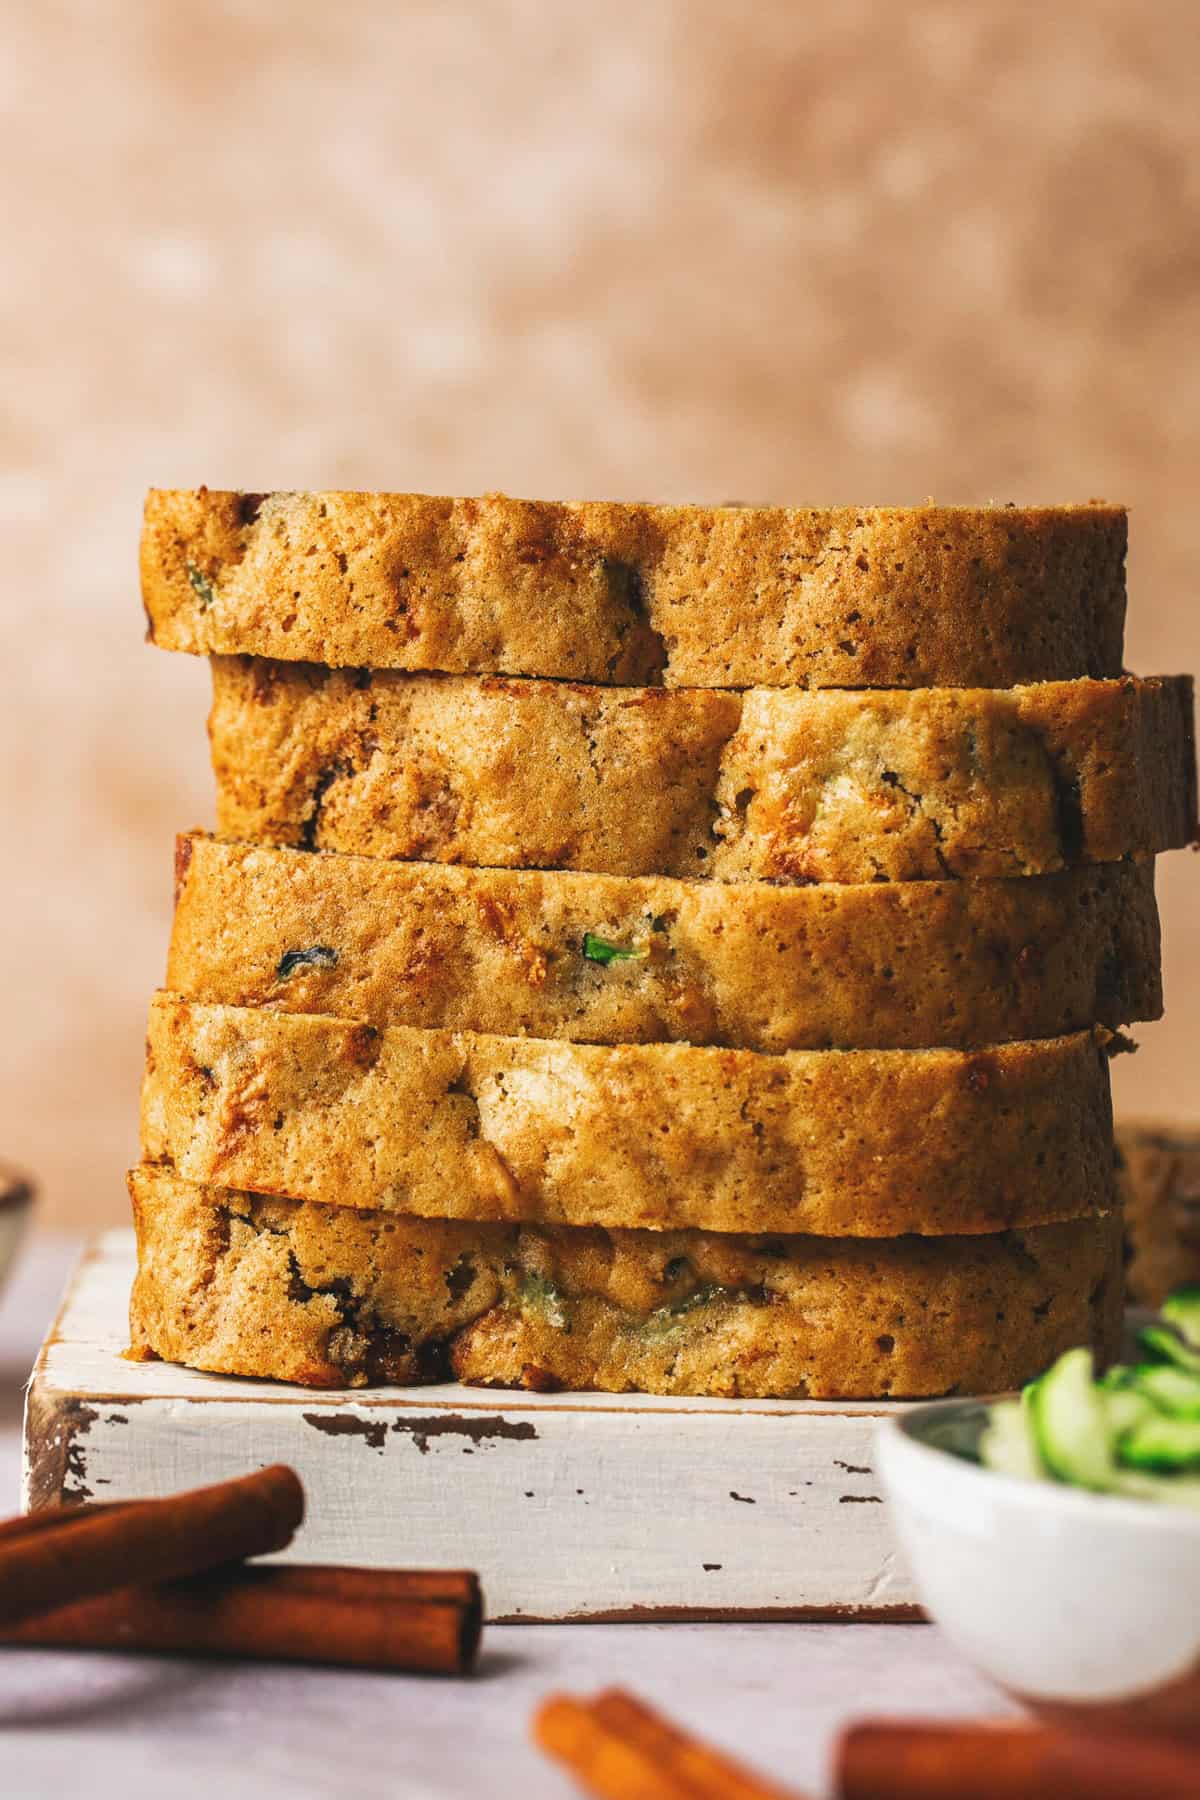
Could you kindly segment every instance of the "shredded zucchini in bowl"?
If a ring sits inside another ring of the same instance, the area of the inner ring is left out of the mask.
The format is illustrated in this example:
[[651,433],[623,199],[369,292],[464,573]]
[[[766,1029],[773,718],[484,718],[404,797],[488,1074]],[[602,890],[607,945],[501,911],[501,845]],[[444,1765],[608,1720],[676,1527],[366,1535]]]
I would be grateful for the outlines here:
[[1200,1286],[1178,1289],[1162,1306],[1163,1323],[1144,1327],[1137,1336],[1142,1359],[1134,1365],[1115,1365],[1096,1380],[1090,1350],[1070,1350],[1015,1400],[991,1404],[978,1443],[978,1458],[986,1468],[1021,1478],[1054,1480],[1097,1492],[1150,1500],[1200,1511]]

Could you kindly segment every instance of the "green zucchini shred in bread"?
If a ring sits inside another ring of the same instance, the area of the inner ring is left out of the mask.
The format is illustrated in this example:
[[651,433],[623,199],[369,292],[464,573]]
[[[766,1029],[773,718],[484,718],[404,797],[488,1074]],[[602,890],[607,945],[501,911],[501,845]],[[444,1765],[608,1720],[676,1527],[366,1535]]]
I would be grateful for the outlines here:
[[538,1313],[555,1329],[570,1333],[570,1320],[568,1304],[560,1290],[542,1275],[528,1271],[521,1277],[518,1289],[518,1297],[521,1307]]
[[947,688],[862,692],[786,689],[664,691],[478,677],[339,672],[304,664],[216,658],[210,723],[219,831],[229,838],[410,860],[709,880],[801,883],[1027,876],[1182,847],[1197,835],[1193,687],[1186,677],[1046,683],[1001,691]]
[[1107,1358],[1118,1342],[1121,1311],[1119,1216],[975,1237],[836,1240],[794,1235],[732,1236],[690,1231],[613,1231],[435,1220],[317,1205],[187,1183],[167,1169],[142,1167],[130,1176],[140,1260],[130,1309],[133,1352],[209,1369],[330,1387],[446,1379],[496,1386],[743,1396],[867,1397],[995,1390],[1017,1384],[1072,1342],[1087,1339]]
[[330,946],[317,944],[301,949],[289,949],[282,954],[277,965],[276,978],[280,983],[286,981],[300,968],[334,968],[338,960],[337,951]]
[[[730,886],[668,879],[451,867],[219,842],[195,833],[178,840],[176,909],[167,985],[194,1000],[359,1018],[378,1026],[400,1024],[611,1044],[677,1041],[760,1050],[961,1046],[1056,1036],[1097,1023],[1113,1028],[1161,1014],[1160,940],[1151,863],[1104,865],[1013,881]],[[597,941],[648,953],[604,962],[586,953]]]
[[630,947],[614,944],[591,932],[585,932],[582,944],[582,954],[587,960],[607,966],[615,962],[647,959],[649,952],[646,947]]
[[1117,506],[831,509],[532,502],[494,495],[465,499],[368,493],[243,494],[204,490],[150,492],[141,547],[142,588],[152,639],[165,648],[202,653],[252,653],[359,668],[501,673],[573,680],[694,687],[802,686],[825,687],[1013,686],[1021,683],[1121,673],[1125,606],[1126,514]]
[[1090,1349],[1071,1349],[1026,1389],[1020,1401],[993,1404],[979,1442],[980,1459],[988,1469],[1029,1479],[1052,1479],[1103,1494],[1155,1501],[1200,1512],[1200,1294],[1193,1286],[1170,1297],[1161,1309],[1169,1325],[1142,1328],[1138,1341],[1144,1360],[1136,1366],[1112,1365],[1097,1382]]
[[187,581],[199,601],[201,610],[205,611],[212,606],[216,598],[216,591],[213,581],[189,561],[186,566]]

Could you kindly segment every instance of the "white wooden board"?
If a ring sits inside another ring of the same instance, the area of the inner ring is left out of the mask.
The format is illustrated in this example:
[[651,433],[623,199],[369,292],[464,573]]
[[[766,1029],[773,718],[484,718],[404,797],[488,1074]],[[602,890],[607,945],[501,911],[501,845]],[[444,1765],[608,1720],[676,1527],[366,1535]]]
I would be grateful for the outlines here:
[[309,1492],[309,1521],[283,1560],[475,1567],[481,1572],[489,1617],[499,1620],[786,1618],[912,1618],[916,1595],[893,1547],[886,1506],[871,1467],[873,1432],[889,1405],[495,1392],[458,1386],[317,1391],[125,1360],[127,1300],[134,1264],[132,1232],[109,1232],[85,1255],[35,1366],[26,1408],[25,1505],[143,1496],[198,1485],[278,1461],[295,1467]]

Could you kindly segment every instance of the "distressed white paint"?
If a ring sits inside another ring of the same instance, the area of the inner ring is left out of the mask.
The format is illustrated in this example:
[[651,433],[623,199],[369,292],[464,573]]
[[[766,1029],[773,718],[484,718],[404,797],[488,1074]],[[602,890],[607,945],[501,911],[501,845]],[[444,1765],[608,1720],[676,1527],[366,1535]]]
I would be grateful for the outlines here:
[[[72,1400],[89,1410],[75,1431],[66,1495],[119,1498],[178,1490],[281,1460],[298,1469],[310,1496],[310,1519],[289,1555],[305,1561],[472,1566],[480,1570],[492,1618],[555,1619],[674,1610],[703,1614],[890,1610],[915,1603],[911,1581],[895,1558],[887,1511],[870,1464],[874,1426],[888,1405],[658,1398],[646,1396],[512,1394],[447,1385],[430,1388],[316,1391],[124,1360],[126,1303],[133,1267],[132,1234],[112,1231],[85,1257],[35,1370],[33,1413],[46,1420]],[[26,1474],[46,1449],[27,1425]]]

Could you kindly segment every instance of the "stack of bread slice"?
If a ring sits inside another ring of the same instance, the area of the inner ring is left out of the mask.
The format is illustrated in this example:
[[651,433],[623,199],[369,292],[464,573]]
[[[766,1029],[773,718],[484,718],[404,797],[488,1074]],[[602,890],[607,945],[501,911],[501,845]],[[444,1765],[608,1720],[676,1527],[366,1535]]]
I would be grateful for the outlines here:
[[1119,508],[813,510],[553,504],[361,494],[255,495],[202,491],[149,497],[142,584],[154,642],[212,658],[218,834],[182,837],[167,987],[151,1004],[141,1167],[131,1178],[140,1254],[131,1312],[134,1350],[200,1367],[323,1385],[430,1380],[721,1395],[902,1396],[1005,1389],[1081,1341],[1113,1353],[1123,1282],[1107,1059],[1122,1026],[1162,1012],[1153,856],[1196,836],[1191,683],[1123,674],[1125,516]]

